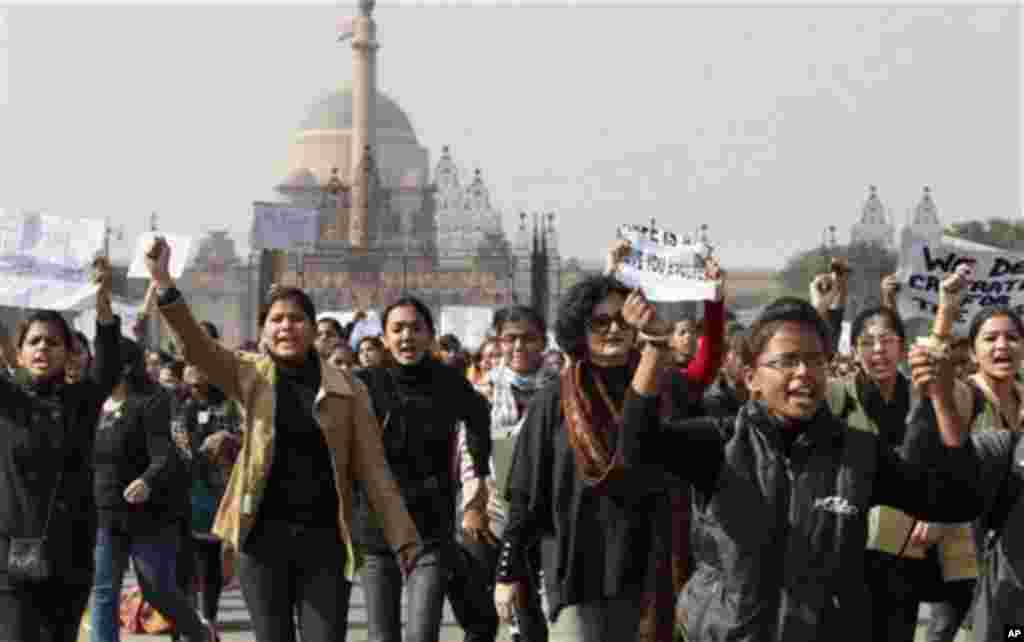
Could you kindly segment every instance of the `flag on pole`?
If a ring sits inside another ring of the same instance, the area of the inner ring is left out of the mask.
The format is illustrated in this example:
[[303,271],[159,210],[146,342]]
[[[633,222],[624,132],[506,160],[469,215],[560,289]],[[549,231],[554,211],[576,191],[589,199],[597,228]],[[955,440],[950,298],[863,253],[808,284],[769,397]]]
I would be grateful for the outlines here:
[[341,43],[352,38],[354,35],[354,17],[350,16],[347,16],[338,21],[338,37],[337,42]]

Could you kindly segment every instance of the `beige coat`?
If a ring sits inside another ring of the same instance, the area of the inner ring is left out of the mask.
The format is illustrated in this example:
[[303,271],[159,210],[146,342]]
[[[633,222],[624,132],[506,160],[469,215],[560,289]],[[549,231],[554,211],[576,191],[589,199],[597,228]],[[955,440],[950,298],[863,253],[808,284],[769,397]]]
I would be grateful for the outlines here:
[[[235,551],[240,551],[256,519],[273,463],[276,367],[269,356],[229,351],[207,337],[184,302],[178,301],[159,309],[179,341],[183,357],[206,374],[211,384],[221,389],[228,398],[239,401],[244,410],[242,446],[216,517],[213,532]],[[322,382],[314,403],[314,412],[330,451],[339,503],[338,524],[347,552],[346,575],[350,581],[354,578],[356,560],[350,530],[352,514],[352,481],[357,478],[365,483],[373,509],[380,518],[385,535],[394,550],[418,543],[419,537],[385,459],[380,427],[371,408],[368,392],[363,384],[348,373],[326,366],[322,371]]]

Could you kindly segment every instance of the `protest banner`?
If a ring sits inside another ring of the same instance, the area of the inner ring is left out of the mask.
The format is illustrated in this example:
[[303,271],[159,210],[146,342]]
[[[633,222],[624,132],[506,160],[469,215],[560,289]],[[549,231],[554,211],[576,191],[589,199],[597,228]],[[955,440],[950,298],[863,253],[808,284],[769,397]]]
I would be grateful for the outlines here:
[[454,334],[465,348],[469,350],[477,350],[483,343],[492,324],[494,309],[488,306],[469,306],[452,305],[441,307],[441,313],[440,334]]
[[947,237],[940,241],[928,240],[908,235],[901,249],[899,267],[897,273],[901,288],[898,293],[898,307],[900,315],[905,319],[919,318],[934,319],[939,299],[939,287],[944,278],[955,271],[960,264],[972,264],[974,269],[974,279],[962,297],[962,304],[953,329],[958,334],[966,336],[970,322],[976,314],[986,307],[1007,305],[1020,314],[1024,314],[1024,255],[976,244],[967,246]]
[[0,215],[0,305],[36,309],[68,310],[89,297],[97,290],[91,281],[93,260],[103,253],[105,225],[101,220],[65,218],[37,213],[4,214]]
[[316,242],[319,235],[318,209],[312,208],[261,202],[253,202],[254,214],[251,243],[253,250],[297,250]]
[[145,232],[139,237],[128,274],[128,278],[149,278],[149,272],[145,265],[145,253],[150,242],[156,235],[164,238],[171,250],[169,271],[172,278],[177,279],[181,277],[187,265],[192,262],[196,249],[191,237],[157,232]]
[[641,225],[621,225],[617,230],[617,238],[630,241],[632,252],[617,266],[616,275],[626,286],[642,288],[647,299],[653,301],[685,301],[708,300],[715,298],[715,283],[705,278],[705,261],[710,255],[710,248],[704,243],[685,243],[684,239],[671,232]]

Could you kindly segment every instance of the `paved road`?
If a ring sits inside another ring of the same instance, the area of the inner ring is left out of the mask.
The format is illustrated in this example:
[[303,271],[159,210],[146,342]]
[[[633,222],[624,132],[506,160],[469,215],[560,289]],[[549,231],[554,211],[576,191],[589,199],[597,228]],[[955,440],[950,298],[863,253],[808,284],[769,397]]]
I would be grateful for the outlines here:
[[[234,588],[225,592],[222,597],[220,610],[221,636],[222,642],[253,642],[253,635],[246,608],[240,590]],[[348,642],[365,642],[367,638],[365,601],[363,594],[357,583],[353,588],[350,606]],[[453,616],[446,603],[444,622],[440,642],[462,642],[463,636],[461,629],[456,625]],[[121,635],[122,642],[154,642],[168,639],[164,636],[142,635]],[[971,642],[971,637],[962,631],[955,642]],[[923,627],[919,627],[915,642],[924,642]],[[499,642],[507,642],[507,636],[499,636]],[[131,585],[134,581],[129,577],[125,583]],[[88,637],[83,637],[81,642],[88,642]],[[551,642],[570,642],[552,639]],[[921,615],[926,616],[928,611],[923,610]]]

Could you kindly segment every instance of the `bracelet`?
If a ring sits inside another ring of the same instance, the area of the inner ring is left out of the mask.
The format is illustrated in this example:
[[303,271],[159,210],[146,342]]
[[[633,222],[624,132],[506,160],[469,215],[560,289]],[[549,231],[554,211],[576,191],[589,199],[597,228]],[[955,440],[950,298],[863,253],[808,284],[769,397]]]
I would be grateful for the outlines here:
[[650,335],[642,331],[640,331],[638,335],[639,340],[651,345],[666,346],[668,345],[672,334],[654,335]]

